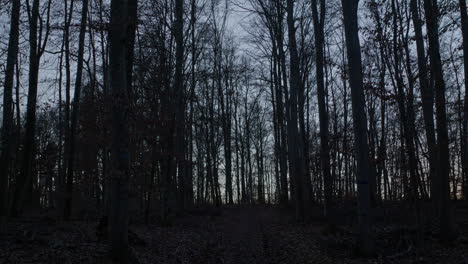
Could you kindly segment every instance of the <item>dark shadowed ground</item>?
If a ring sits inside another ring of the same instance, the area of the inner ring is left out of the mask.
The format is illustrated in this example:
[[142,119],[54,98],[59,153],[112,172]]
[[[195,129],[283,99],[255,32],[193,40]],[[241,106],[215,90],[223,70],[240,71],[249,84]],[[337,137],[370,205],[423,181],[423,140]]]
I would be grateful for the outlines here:
[[[424,245],[417,247],[417,240],[411,227],[378,224],[373,232],[377,239],[376,245],[378,249],[375,257],[368,259],[359,258],[353,254],[353,228],[349,225],[341,225],[332,231],[324,219],[312,217],[309,223],[299,224],[292,219],[291,213],[272,207],[256,206],[254,207],[232,207],[221,210],[195,210],[192,214],[177,218],[170,226],[131,224],[130,243],[140,263],[225,263],[229,264],[256,263],[451,263],[468,264],[468,209],[462,206],[457,210],[458,229],[460,236],[454,241],[453,245],[443,246],[437,242],[437,237],[427,232],[424,236]],[[108,263],[106,256],[106,242],[96,240],[96,222],[77,221],[73,222],[56,222],[50,219],[42,218],[16,221],[9,224],[7,234],[0,236],[0,263]],[[343,223],[346,215],[337,215]]]

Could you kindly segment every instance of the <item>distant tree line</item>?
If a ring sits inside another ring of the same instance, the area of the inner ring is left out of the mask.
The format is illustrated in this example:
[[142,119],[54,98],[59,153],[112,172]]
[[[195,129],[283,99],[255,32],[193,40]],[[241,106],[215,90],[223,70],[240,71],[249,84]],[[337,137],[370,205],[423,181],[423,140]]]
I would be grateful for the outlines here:
[[[108,217],[113,256],[128,260],[127,225],[131,214],[145,220],[166,222],[199,206],[220,207],[224,204],[277,204],[294,207],[297,220],[307,220],[312,206],[322,205],[327,218],[351,201],[357,200],[359,221],[359,247],[365,255],[372,251],[371,225],[372,209],[390,202],[403,201],[410,206],[421,209],[424,201],[431,201],[431,215],[439,222],[442,241],[449,241],[454,235],[451,201],[468,197],[468,62],[468,21],[465,1],[435,0],[251,0],[242,4],[210,0],[81,0],[13,0],[0,3],[0,13],[9,32],[0,46],[1,75],[0,82],[3,88],[0,170],[0,216],[2,229],[8,218],[51,212],[59,219],[100,215]],[[233,27],[239,14],[232,9],[242,9],[250,15]]]

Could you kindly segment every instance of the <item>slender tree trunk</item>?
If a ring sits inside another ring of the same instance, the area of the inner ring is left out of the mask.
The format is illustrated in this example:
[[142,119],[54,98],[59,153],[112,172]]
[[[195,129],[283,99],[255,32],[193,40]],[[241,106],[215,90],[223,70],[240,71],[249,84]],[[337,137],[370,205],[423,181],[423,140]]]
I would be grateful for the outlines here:
[[7,198],[10,166],[11,162],[12,146],[15,137],[13,134],[14,130],[13,117],[13,85],[15,76],[14,73],[17,60],[19,37],[19,30],[20,12],[21,4],[20,0],[14,0],[12,4],[10,29],[8,47],[7,63],[6,65],[3,100],[3,114],[1,138],[0,170],[0,232],[3,231],[7,215]]
[[296,218],[300,221],[304,219],[304,215],[305,211],[304,206],[304,196],[303,198],[304,186],[303,149],[300,134],[298,130],[298,91],[300,90],[301,82],[298,52],[297,53],[296,33],[294,19],[294,4],[293,0],[287,0],[287,21],[290,57],[290,91],[289,106],[288,133],[288,149],[290,157],[291,176],[294,180],[294,185]]
[[439,201],[437,205],[439,210],[440,230],[441,240],[448,243],[453,235],[450,202],[449,184],[450,166],[449,139],[447,125],[446,103],[445,92],[446,88],[443,73],[440,51],[438,21],[439,12],[436,0],[424,0],[424,6],[426,17],[429,45],[429,56],[431,64],[431,72],[434,80],[435,88],[435,101],[436,109],[438,150],[437,148],[438,157],[437,168],[438,180],[434,182],[439,189]]
[[411,0],[410,6],[412,15],[416,40],[418,58],[419,78],[419,82],[422,100],[423,115],[425,128],[426,138],[428,146],[429,166],[429,170],[431,182],[431,196],[433,200],[437,199],[436,159],[436,139],[434,127],[434,109],[433,111],[434,99],[433,92],[428,80],[427,72],[427,68],[423,36],[422,31],[422,22],[419,15],[418,0]]
[[26,119],[26,128],[24,141],[23,158],[20,173],[17,180],[13,199],[11,215],[14,217],[18,216],[22,211],[25,200],[26,193],[31,185],[32,170],[34,147],[34,140],[36,125],[36,114],[37,92],[39,66],[38,43],[37,36],[39,12],[39,0],[34,0],[31,9],[28,1],[28,13],[30,13],[29,26],[30,24],[29,41],[30,46],[29,63],[29,83]]
[[347,55],[349,63],[349,73],[351,90],[353,118],[354,122],[355,146],[357,165],[356,177],[358,190],[358,216],[359,222],[357,247],[362,254],[367,255],[372,252],[372,241],[370,232],[371,224],[369,179],[370,175],[369,154],[369,150],[367,138],[367,120],[365,112],[365,99],[363,91],[363,83],[360,40],[359,42],[357,13],[359,0],[342,0],[342,6],[343,10]]
[[129,24],[128,41],[126,47],[127,56],[126,61],[127,73],[126,71],[127,77],[127,91],[130,104],[134,103],[135,98],[133,92],[133,74],[134,54],[136,34],[136,30],[138,25],[138,0],[128,0],[128,10],[127,10],[129,18],[128,17],[129,21],[134,21]]
[[[286,148],[287,142],[286,138],[285,123],[284,111],[285,111],[283,100],[281,69],[280,56],[277,56],[277,71],[280,73],[276,74],[277,76],[277,87],[275,87],[277,111],[278,119],[278,131],[279,139],[278,137],[279,153],[279,164],[281,188],[280,193],[280,201],[283,205],[287,204],[289,199],[288,190],[287,169],[288,171],[287,158],[287,152]],[[282,50],[282,44],[281,47]]]
[[177,165],[178,187],[178,198],[179,210],[183,211],[186,207],[185,203],[186,199],[185,196],[186,192],[185,188],[190,187],[185,185],[186,181],[185,170],[184,168],[185,164],[185,102],[184,75],[184,25],[183,21],[184,5],[184,0],[176,0],[174,12],[175,12],[175,25],[176,60],[174,82],[175,96],[176,100],[175,127],[176,132],[175,135],[175,145]]
[[240,170],[242,165],[240,163],[240,155],[239,157],[240,149],[240,145],[239,143],[241,139],[239,134],[238,115],[238,104],[239,106],[237,93],[234,93],[234,114],[233,119],[234,117],[234,134],[235,142],[236,164],[236,182],[237,198],[237,202],[239,205],[242,201],[241,190],[241,174]]
[[386,120],[386,92],[385,83],[386,71],[385,50],[385,45],[383,41],[383,30],[380,15],[376,8],[374,12],[375,19],[377,23],[377,38],[380,40],[379,45],[380,64],[379,71],[379,79],[380,101],[380,110],[381,126],[380,130],[381,130],[380,141],[377,152],[377,162],[378,172],[376,176],[377,194],[377,199],[381,201],[382,191],[381,189],[382,177],[384,182],[384,199],[387,200],[387,194],[385,186],[385,177],[387,169],[386,166],[387,152],[386,139],[387,141]]
[[66,180],[68,164],[68,159],[70,144],[70,104],[71,76],[70,53],[70,26],[73,14],[74,6],[74,0],[71,0],[70,6],[68,9],[68,0],[65,1],[64,31],[63,42],[65,54],[65,93],[64,120],[61,125],[61,128],[64,132],[64,141],[63,162],[60,170],[58,176],[59,177],[58,184],[58,196],[59,204],[58,206],[61,214],[65,214],[66,194]]
[[[289,114],[289,108],[287,92],[288,88],[287,81],[286,59],[283,42],[283,28],[284,12],[280,1],[275,1],[277,19],[277,23],[274,32],[275,32],[278,54],[278,88],[276,92],[277,102],[278,107],[277,107],[280,136],[280,166],[281,194],[280,199],[282,204],[285,205],[289,202],[289,195],[288,190],[291,190],[291,196],[293,188],[289,189],[288,179],[287,175],[288,169],[288,150],[287,152],[288,136],[287,129],[285,129],[288,117],[284,116]],[[283,91],[285,99],[285,105],[283,102]]]
[[320,13],[318,13],[317,6],[317,0],[312,0],[312,11],[314,28],[315,38],[315,48],[316,54],[315,58],[316,62],[317,92],[317,96],[319,108],[320,134],[320,139],[321,149],[320,153],[321,159],[322,176],[324,180],[325,206],[325,215],[331,208],[333,203],[332,200],[332,184],[333,180],[330,171],[330,163],[329,142],[328,135],[329,117],[327,109],[324,80],[324,31],[325,9],[325,0],[320,0]]
[[72,206],[73,186],[73,177],[74,169],[75,153],[76,133],[78,122],[79,111],[82,83],[83,67],[84,45],[86,30],[88,10],[88,0],[83,0],[81,22],[80,26],[79,41],[77,71],[75,83],[75,87],[71,120],[69,144],[68,163],[68,167],[66,183],[66,195],[64,211],[64,218],[69,219],[71,215]]
[[466,4],[466,0],[460,0],[461,20],[463,39],[464,66],[465,84],[464,108],[463,121],[463,129],[462,136],[463,134],[462,149],[462,163],[463,173],[462,190],[464,199],[468,201],[468,20]]
[[[226,203],[233,204],[232,183],[232,174],[231,141],[230,121],[229,108],[229,99],[225,103],[224,92],[220,83],[218,86],[218,94],[222,117],[221,118],[223,134],[224,144],[225,169],[226,189]],[[228,80],[229,77],[228,74],[229,69],[226,69],[225,74],[228,76],[225,76],[226,82],[226,89],[229,89]],[[228,97],[230,92],[227,92]],[[222,65],[218,65],[219,68]],[[219,75],[218,78],[222,78]]]
[[191,32],[191,54],[192,58],[191,63],[191,79],[190,83],[191,87],[190,98],[190,102],[189,133],[190,137],[189,144],[190,148],[189,153],[190,153],[189,164],[188,172],[186,180],[186,186],[189,186],[187,199],[190,206],[193,205],[194,200],[193,189],[193,153],[194,137],[193,128],[194,120],[193,122],[194,110],[195,91],[196,83],[195,70],[197,54],[196,47],[196,40],[195,36],[196,30],[196,12],[197,8],[196,4],[196,0],[191,0],[191,10],[190,14]]
[[348,197],[352,192],[351,187],[351,182],[349,170],[349,166],[348,135],[348,99],[347,76],[347,71],[345,50],[343,47],[342,56],[342,72],[343,94],[343,109],[344,107],[343,114],[344,118],[343,135],[343,144],[342,142],[343,150],[344,170],[345,192],[345,196]]
[[[412,109],[412,97],[407,99],[404,89],[404,84],[400,66],[401,62],[400,61],[403,57],[402,48],[403,44],[398,36],[399,29],[398,24],[398,19],[400,11],[395,0],[392,0],[393,26],[393,44],[394,66],[396,83],[396,87],[397,100],[400,117],[402,144],[404,147],[402,151],[402,158],[406,159],[407,155],[410,178],[409,185],[406,176],[406,167],[403,171],[404,178],[403,185],[405,198],[415,199],[417,195],[417,166],[415,156],[414,140],[412,130],[412,121],[411,114],[407,110]],[[410,87],[410,95],[412,88],[412,79],[409,83]]]
[[129,138],[128,117],[129,105],[127,79],[127,45],[130,40],[128,33],[135,28],[131,25],[137,21],[131,20],[128,12],[129,0],[112,0],[111,5],[111,16],[109,37],[110,41],[110,67],[111,77],[110,81],[112,104],[112,127],[111,160],[110,199],[109,230],[110,252],[114,260],[120,263],[129,263],[128,231],[128,217],[129,171],[129,165],[130,161],[129,152]]
[[270,74],[272,81],[270,85],[271,100],[273,117],[274,139],[274,158],[275,180],[275,194],[276,192],[275,201],[277,202],[281,202],[281,192],[282,188],[280,178],[280,145],[281,141],[280,139],[279,116],[278,110],[277,97],[275,91],[278,90],[279,83],[278,82],[278,76],[276,70],[277,66],[276,45],[273,34],[271,32],[272,42],[272,54],[271,63]]
[[248,107],[247,103],[248,99],[248,93],[246,93],[245,102],[245,120],[246,124],[245,128],[246,146],[246,155],[248,169],[247,180],[247,191],[248,201],[251,205],[253,202],[253,176],[252,178],[253,171],[252,165],[251,144],[251,131],[250,127],[251,127],[250,119],[248,115]]
[[[406,40],[402,43],[406,55],[405,62],[407,71],[408,87],[408,92],[406,98],[406,111],[407,115],[406,132],[406,143],[408,148],[407,151],[409,157],[410,173],[411,178],[410,181],[410,185],[412,196],[410,197],[414,200],[419,199],[419,194],[418,190],[420,186],[420,176],[418,172],[418,163],[416,153],[417,149],[415,145],[415,136],[416,130],[415,123],[414,100],[414,78],[412,69],[411,64],[411,60],[409,46],[408,44],[409,40],[408,36],[406,36]],[[423,192],[421,188],[421,195]]]

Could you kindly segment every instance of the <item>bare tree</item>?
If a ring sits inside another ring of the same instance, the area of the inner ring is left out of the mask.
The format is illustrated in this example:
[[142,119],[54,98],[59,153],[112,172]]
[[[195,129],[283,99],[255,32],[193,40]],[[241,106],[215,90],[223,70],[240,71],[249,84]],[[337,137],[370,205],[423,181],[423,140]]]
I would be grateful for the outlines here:
[[289,79],[290,85],[288,121],[288,150],[290,165],[290,174],[294,181],[294,187],[296,211],[296,218],[299,220],[303,220],[305,211],[304,206],[304,182],[304,166],[302,140],[298,127],[298,94],[301,87],[301,81],[299,63],[299,59],[297,50],[296,35],[296,30],[294,20],[294,4],[293,0],[287,0],[287,21],[290,61],[290,73],[291,75]]
[[186,179],[186,149],[185,123],[186,105],[184,77],[184,28],[184,0],[176,0],[175,5],[174,14],[175,18],[174,31],[176,45],[174,85],[175,107],[175,148],[177,164],[178,188],[178,202],[180,211],[188,207],[187,200],[187,188],[191,188],[191,185],[186,186],[188,183]]
[[73,182],[74,164],[75,156],[76,133],[78,122],[79,110],[82,85],[83,66],[84,46],[86,31],[88,11],[88,0],[83,0],[82,7],[82,12],[80,28],[79,38],[78,59],[73,104],[72,114],[71,118],[70,135],[69,149],[68,158],[68,166],[66,182],[66,195],[64,211],[64,218],[67,219],[70,217],[72,208]]
[[439,211],[440,229],[440,233],[442,241],[448,242],[453,235],[450,208],[449,178],[450,170],[449,141],[447,125],[446,100],[446,88],[443,73],[443,68],[440,53],[439,32],[438,25],[439,11],[437,1],[431,0],[424,0],[424,7],[426,18],[429,47],[429,55],[431,67],[431,74],[434,81],[435,93],[436,121],[437,119],[437,148],[438,162],[437,171],[438,177],[437,181],[432,183],[440,188],[436,197],[437,201],[437,210]]
[[13,87],[15,66],[17,62],[19,35],[20,12],[21,4],[20,0],[14,0],[12,3],[10,29],[8,47],[7,63],[6,67],[5,76],[3,100],[3,120],[1,136],[2,135],[1,147],[2,145],[0,160],[0,232],[2,231],[4,223],[6,219],[8,206],[7,203],[8,183],[11,161],[13,134]]
[[[428,80],[424,42],[422,31],[421,20],[419,14],[419,10],[417,0],[411,0],[410,6],[412,15],[414,28],[416,39],[417,52],[418,56],[419,77],[420,93],[421,91],[423,114],[425,127],[426,137],[428,144],[429,154],[430,178],[433,183],[436,183],[436,140],[434,128],[434,109],[433,111],[434,99],[433,92]],[[435,187],[438,185],[432,183],[431,188],[431,195],[432,199],[435,199],[436,195]]]
[[[27,0],[27,8],[30,28],[29,35],[29,43],[30,47],[29,54],[29,73],[28,86],[29,84],[26,118],[23,157],[21,168],[14,193],[12,205],[11,214],[15,217],[22,213],[25,202],[32,203],[32,173],[35,141],[36,123],[37,92],[39,73],[39,65],[40,59],[45,50],[50,31],[50,13],[51,1],[46,2],[46,28],[44,33],[42,28],[39,30],[40,34],[38,34],[38,26],[40,5],[39,0],[34,0],[31,7],[29,0]],[[43,24],[42,17],[41,19],[41,25]]]
[[359,0],[342,0],[342,7],[344,19],[345,34],[348,60],[349,64],[349,71],[354,127],[355,148],[357,161],[356,180],[358,191],[358,211],[359,225],[357,246],[359,251],[365,255],[369,255],[372,251],[372,241],[370,231],[371,226],[370,203],[370,194],[369,181],[370,175],[369,152],[367,132],[367,120],[365,112],[365,100],[363,90],[363,83],[360,40],[359,42],[357,13]]
[[462,135],[464,139],[462,142],[462,159],[463,171],[462,190],[464,198],[468,201],[468,87],[468,25],[468,19],[465,0],[460,0],[461,23],[463,39],[463,51],[465,82],[464,112],[463,117],[463,130]]
[[328,109],[327,111],[324,78],[324,33],[325,13],[326,9],[324,0],[320,0],[320,13],[317,9],[317,0],[312,0],[312,11],[314,28],[315,38],[315,48],[316,54],[315,58],[316,64],[317,88],[317,96],[319,107],[320,130],[321,158],[322,176],[323,176],[325,196],[325,208],[326,212],[330,210],[332,206],[332,186],[333,180],[330,171],[330,164],[329,141],[328,137],[329,133],[328,128],[329,124]]
[[129,139],[128,116],[130,110],[127,86],[127,46],[129,42],[129,33],[136,28],[131,25],[137,22],[134,20],[130,20],[128,9],[130,2],[135,0],[112,0],[111,5],[111,15],[109,36],[110,44],[110,81],[112,104],[112,132],[111,155],[111,167],[109,225],[109,234],[111,255],[118,263],[128,263],[130,254],[128,243],[128,208],[129,178],[130,174],[129,167]]
[[[57,182],[58,196],[58,206],[64,215],[65,213],[66,187],[66,180],[68,164],[68,159],[70,144],[70,118],[71,84],[70,39],[70,27],[74,10],[74,0],[71,0],[69,7],[68,5],[68,0],[64,1],[64,21],[62,53],[64,53],[65,61],[65,100],[63,121],[61,125],[61,133],[63,133],[63,144],[64,146],[63,159]],[[60,70],[60,74],[62,74],[62,70]],[[60,110],[62,112],[62,105]],[[60,81],[60,85],[62,85]],[[61,97],[61,90],[60,95]]]

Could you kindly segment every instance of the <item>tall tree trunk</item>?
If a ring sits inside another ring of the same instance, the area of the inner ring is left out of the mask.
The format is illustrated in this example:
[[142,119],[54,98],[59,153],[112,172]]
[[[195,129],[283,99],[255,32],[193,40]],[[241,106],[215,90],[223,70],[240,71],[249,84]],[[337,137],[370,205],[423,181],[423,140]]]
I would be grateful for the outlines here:
[[460,0],[461,21],[463,37],[464,68],[465,82],[464,110],[463,119],[463,131],[462,133],[464,140],[462,143],[462,159],[463,173],[462,190],[464,199],[468,201],[468,20],[466,4],[466,0]]
[[344,107],[343,114],[344,118],[343,131],[343,141],[342,146],[343,150],[344,170],[344,176],[345,186],[344,191],[347,198],[352,192],[351,183],[351,179],[349,171],[349,165],[348,136],[348,99],[347,76],[347,71],[345,49],[343,49],[342,54],[342,73],[343,95],[343,109]]
[[[406,136],[407,152],[409,157],[410,173],[411,179],[410,177],[411,198],[415,200],[419,198],[419,194],[418,190],[420,186],[421,179],[418,170],[417,149],[415,145],[415,136],[416,130],[415,123],[414,100],[414,79],[411,62],[411,56],[409,46],[409,38],[407,33],[405,39],[402,44],[405,54],[405,59],[404,64],[406,65],[408,85],[408,92],[406,98],[406,111],[407,115],[406,132]],[[403,22],[400,15],[401,25]],[[423,194],[422,187],[421,189],[421,195]],[[403,29],[399,30],[403,32]]]
[[[400,117],[402,144],[404,144],[404,150],[402,150],[402,157],[408,158],[408,164],[410,177],[409,186],[406,176],[406,167],[404,170],[404,174],[403,186],[405,198],[415,199],[417,195],[417,166],[416,161],[412,126],[413,128],[411,114],[407,110],[412,109],[412,95],[407,99],[404,89],[404,85],[402,73],[402,69],[400,68],[401,60],[403,57],[402,49],[403,43],[401,43],[399,36],[399,30],[398,23],[400,11],[395,0],[392,0],[393,26],[393,44],[394,66],[396,83],[395,92],[397,95],[397,101]],[[409,83],[410,87],[410,95],[412,91],[412,79]]]
[[439,200],[437,206],[439,210],[440,229],[442,242],[448,242],[454,233],[451,226],[452,222],[450,210],[450,200],[449,185],[450,165],[449,140],[447,124],[446,103],[445,92],[446,88],[443,73],[440,51],[438,21],[439,12],[436,0],[424,0],[424,6],[426,17],[429,45],[429,55],[431,67],[431,72],[435,86],[435,94],[437,138],[438,146],[437,152],[438,154],[437,170],[438,177],[437,181],[433,183],[441,189],[438,190]]
[[135,0],[112,0],[111,5],[111,16],[109,37],[110,41],[110,81],[112,104],[112,121],[111,160],[110,201],[109,228],[110,250],[111,256],[120,263],[129,263],[128,232],[128,220],[129,166],[130,161],[129,154],[129,139],[128,116],[129,106],[127,76],[127,49],[129,41],[129,32],[136,28],[131,25],[137,22],[135,20],[131,20],[128,12],[129,2]]
[[281,192],[282,188],[280,178],[280,146],[281,142],[280,138],[279,117],[279,112],[277,101],[277,96],[275,91],[277,91],[279,86],[278,79],[277,68],[278,62],[276,54],[277,50],[276,45],[273,34],[270,30],[272,41],[272,53],[270,73],[271,79],[270,88],[272,108],[273,119],[274,137],[274,154],[275,184],[275,192],[276,194],[275,201],[281,203]]
[[88,0],[83,0],[82,7],[82,14],[80,27],[79,40],[77,70],[75,85],[70,131],[68,161],[68,166],[66,182],[66,196],[64,210],[64,218],[69,219],[71,215],[72,206],[73,186],[73,177],[74,169],[75,153],[76,133],[78,122],[79,111],[82,83],[83,67],[84,45],[85,37],[86,33],[86,29],[88,10]]
[[[281,192],[280,199],[282,204],[285,205],[289,202],[289,195],[288,190],[291,190],[291,196],[293,188],[289,189],[287,173],[288,173],[288,156],[287,145],[288,143],[287,138],[288,138],[286,129],[285,129],[288,117],[284,117],[289,113],[289,108],[287,92],[288,88],[287,81],[286,59],[283,42],[284,41],[283,37],[284,35],[283,30],[284,13],[281,1],[275,1],[277,23],[274,32],[276,39],[278,54],[278,85],[276,93],[278,107],[277,107],[280,136],[280,168]],[[283,91],[285,99],[283,104]]]
[[317,90],[317,96],[319,108],[320,136],[321,152],[320,150],[322,174],[324,184],[325,202],[325,215],[331,208],[333,203],[332,200],[332,186],[333,180],[330,173],[330,162],[329,143],[328,134],[329,118],[326,104],[324,78],[324,31],[325,9],[325,0],[320,0],[320,14],[318,13],[317,6],[317,0],[312,0],[312,12],[315,37],[315,48],[316,54],[315,58],[316,62]]
[[422,22],[419,15],[418,0],[411,0],[410,6],[413,20],[416,42],[418,58],[419,78],[419,82],[422,101],[423,115],[425,128],[426,138],[428,146],[429,166],[429,170],[431,182],[431,195],[432,199],[437,199],[436,168],[436,139],[434,127],[434,109],[433,111],[434,99],[433,92],[428,80],[426,60],[424,44],[424,40],[422,32]]
[[[285,120],[284,113],[285,111],[283,99],[281,68],[280,57],[278,53],[277,60],[277,69],[273,70],[279,73],[276,74],[277,78],[277,85],[275,88],[277,110],[278,126],[278,136],[279,156],[280,184],[281,187],[280,192],[280,202],[284,205],[288,203],[288,187],[287,172],[288,168],[287,161],[287,143],[285,127]],[[278,45],[278,49],[282,49],[282,45]],[[286,79],[283,80],[286,81]]]
[[193,122],[194,112],[194,103],[196,82],[195,71],[196,63],[197,59],[196,42],[195,34],[196,32],[196,11],[197,9],[196,0],[191,0],[190,24],[191,30],[191,79],[190,83],[191,87],[190,96],[190,106],[189,129],[189,133],[190,137],[189,142],[189,164],[188,171],[186,179],[186,185],[188,189],[187,198],[189,205],[192,205],[194,201],[193,188],[193,157],[194,135],[193,128],[194,120]]
[[371,224],[369,179],[370,175],[369,152],[367,132],[367,120],[365,112],[365,99],[363,91],[363,79],[362,70],[361,51],[358,30],[358,24],[357,13],[359,0],[342,0],[342,6],[343,10],[347,55],[349,63],[349,72],[351,91],[355,141],[354,140],[357,163],[357,167],[356,176],[358,192],[358,213],[359,225],[357,247],[362,254],[367,255],[372,252],[372,241],[370,232]]
[[251,148],[251,128],[250,130],[251,125],[251,121],[248,114],[248,104],[247,106],[248,98],[248,91],[247,91],[245,99],[245,120],[246,124],[245,128],[246,148],[246,157],[248,173],[247,176],[247,193],[248,201],[251,205],[253,202],[253,178],[252,173],[253,175]]
[[129,101],[130,103],[134,103],[135,97],[134,99],[133,91],[132,86],[133,88],[133,74],[134,52],[136,35],[136,31],[138,24],[138,0],[129,0],[128,3],[128,10],[127,10],[129,18],[128,17],[129,21],[135,21],[129,24],[128,41],[126,46],[126,50],[127,54],[126,54],[127,84],[127,90]]
[[[232,169],[231,136],[229,106],[229,73],[229,69],[225,69],[225,79],[227,95],[226,102],[224,96],[224,92],[220,83],[218,86],[218,94],[222,117],[221,118],[223,134],[224,146],[225,169],[226,189],[226,203],[233,204],[232,183]],[[222,67],[219,64],[218,67]],[[222,78],[219,75],[218,78]]]
[[296,218],[299,220],[304,220],[304,206],[303,187],[304,182],[303,155],[302,138],[298,130],[298,91],[300,90],[301,82],[299,63],[299,59],[297,49],[296,36],[296,32],[294,20],[294,0],[287,0],[287,19],[288,35],[290,55],[290,90],[289,107],[288,130],[288,149],[290,157],[291,176],[294,180],[294,185]]
[[31,183],[34,146],[34,141],[36,125],[36,114],[37,94],[39,63],[38,44],[37,33],[38,29],[39,7],[39,0],[34,0],[31,8],[28,0],[29,25],[30,25],[29,40],[30,48],[29,61],[29,82],[26,119],[26,128],[24,141],[23,158],[20,173],[17,180],[13,200],[11,213],[14,218],[22,212],[25,197]]
[[[379,53],[380,59],[379,75],[380,109],[381,126],[380,130],[381,130],[380,140],[377,152],[377,162],[378,172],[376,176],[377,194],[377,199],[381,200],[382,193],[381,189],[382,177],[385,183],[385,177],[387,169],[386,166],[387,153],[386,138],[386,95],[385,81],[386,73],[385,48],[381,18],[377,8],[374,9],[374,14],[377,25],[377,38],[380,40],[379,45]],[[387,199],[387,194],[386,189],[384,183],[384,199]]]
[[8,47],[7,63],[6,65],[3,100],[3,120],[1,136],[1,147],[2,145],[0,160],[0,232],[4,231],[3,230],[7,215],[7,203],[8,183],[11,160],[12,146],[15,137],[13,134],[14,130],[13,121],[13,87],[15,66],[17,62],[19,35],[20,10],[21,4],[20,0],[14,0],[12,4],[10,29]]
[[63,162],[61,166],[61,169],[58,174],[58,200],[59,202],[58,207],[62,214],[65,212],[66,188],[66,180],[68,164],[68,158],[70,143],[70,100],[71,80],[70,49],[70,26],[73,14],[74,6],[74,0],[71,0],[70,6],[68,9],[68,0],[66,0],[64,6],[65,6],[64,13],[65,11],[64,22],[64,31],[63,42],[65,54],[65,94],[64,119],[61,125],[61,128],[64,132],[64,141]]
[[175,32],[176,54],[174,84],[176,103],[175,124],[175,145],[177,165],[178,187],[178,199],[179,210],[185,210],[186,207],[185,202],[186,189],[190,186],[185,186],[186,180],[184,165],[186,167],[185,160],[185,100],[184,77],[184,25],[183,21],[184,5],[184,0],[176,0],[174,12],[175,18]]

